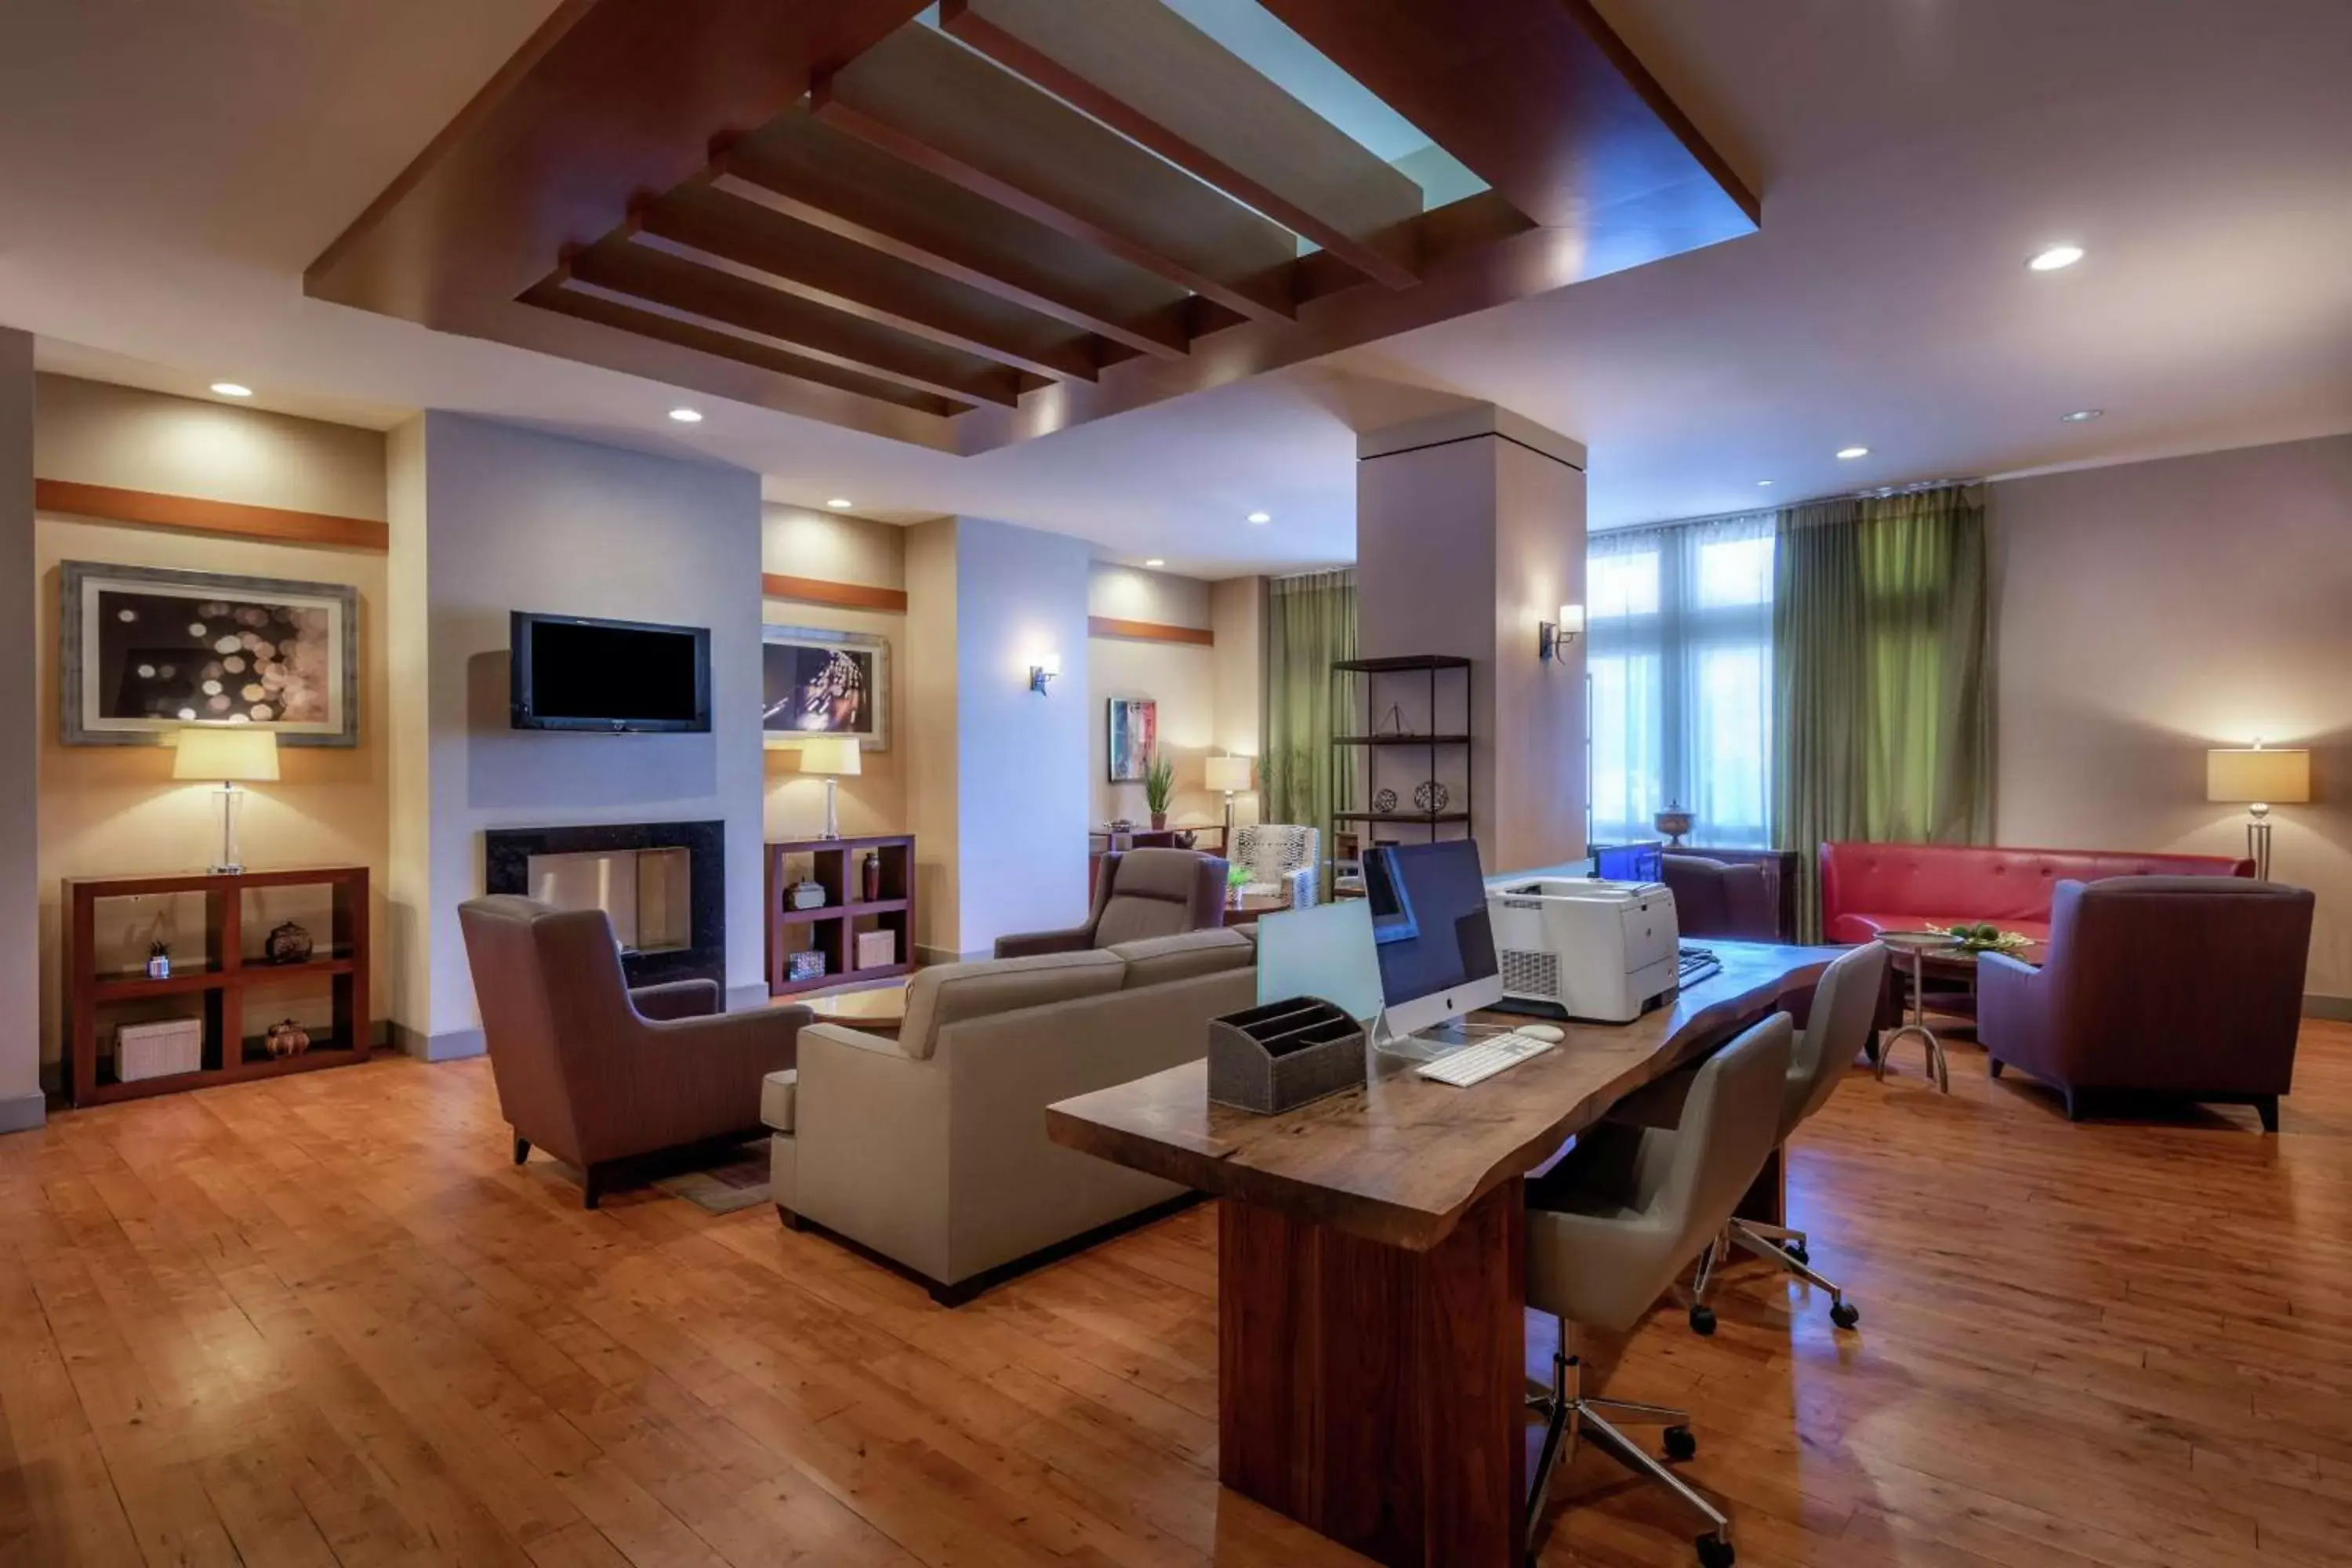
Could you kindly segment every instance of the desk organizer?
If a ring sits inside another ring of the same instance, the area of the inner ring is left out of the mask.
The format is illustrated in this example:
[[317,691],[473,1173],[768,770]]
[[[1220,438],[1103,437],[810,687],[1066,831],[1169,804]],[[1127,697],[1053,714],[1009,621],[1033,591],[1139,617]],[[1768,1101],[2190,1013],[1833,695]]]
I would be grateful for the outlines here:
[[1327,1000],[1302,997],[1264,1005],[1213,1019],[1209,1024],[1208,1096],[1214,1102],[1263,1114],[1282,1112],[1366,1081],[1364,1031],[1353,1017]]

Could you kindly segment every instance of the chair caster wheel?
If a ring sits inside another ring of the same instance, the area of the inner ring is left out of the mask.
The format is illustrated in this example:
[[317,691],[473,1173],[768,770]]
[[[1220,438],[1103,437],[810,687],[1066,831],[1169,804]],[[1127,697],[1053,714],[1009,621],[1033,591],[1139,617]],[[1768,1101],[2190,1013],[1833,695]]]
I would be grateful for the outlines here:
[[1711,1336],[1717,1330],[1717,1316],[1713,1310],[1702,1304],[1690,1309],[1688,1320],[1691,1330],[1701,1336]]
[[1688,1427],[1678,1426],[1665,1428],[1663,1435],[1664,1455],[1668,1459],[1675,1461],[1687,1461],[1696,1456],[1697,1446],[1695,1436]]
[[1843,1330],[1852,1330],[1858,1324],[1860,1316],[1858,1308],[1850,1303],[1842,1302],[1832,1305],[1830,1317],[1834,1326]]
[[1783,1244],[1783,1250],[1791,1259],[1801,1264],[1810,1264],[1810,1255],[1809,1247],[1802,1242],[1792,1241]]
[[1702,1568],[1733,1568],[1736,1562],[1736,1552],[1731,1542],[1718,1536],[1699,1537],[1696,1542],[1697,1559]]

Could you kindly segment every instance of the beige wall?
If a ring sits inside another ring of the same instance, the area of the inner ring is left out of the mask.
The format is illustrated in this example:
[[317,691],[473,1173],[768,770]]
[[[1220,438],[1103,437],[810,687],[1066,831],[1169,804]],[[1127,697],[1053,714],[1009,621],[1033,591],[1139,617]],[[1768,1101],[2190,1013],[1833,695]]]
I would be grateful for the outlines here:
[[[73,560],[350,584],[359,591],[360,741],[356,748],[282,747],[280,782],[252,786],[244,807],[240,839],[250,865],[360,864],[371,868],[377,941],[371,996],[377,1019],[388,1016],[391,943],[383,928],[389,851],[385,556],[373,552],[280,545],[45,515],[37,522],[36,672],[40,705],[37,738],[42,1061],[59,1058],[58,882],[67,876],[130,875],[201,868],[215,853],[218,826],[211,787],[173,782],[166,747],[63,745],[58,740],[59,562]],[[40,377],[36,465],[39,477],[379,520],[386,517],[384,437],[371,432],[52,376]]]
[[[906,615],[898,613],[854,610],[799,601],[769,598],[762,608],[766,624],[880,636],[889,644],[888,748],[862,754],[862,774],[838,784],[841,832],[849,835],[912,832],[906,784],[907,724]],[[880,588],[903,589],[906,584],[906,529],[852,517],[769,504],[762,509],[762,564],[764,573]],[[803,838],[823,830],[824,786],[820,779],[798,773],[795,749],[776,746],[764,752],[764,828],[769,840]]]
[[[1202,789],[1202,759],[1215,748],[1218,722],[1215,651],[1209,646],[1097,637],[1089,638],[1087,669],[1090,820],[1097,824],[1123,817],[1140,822],[1149,816],[1141,784],[1112,784],[1108,777],[1108,700],[1115,698],[1149,698],[1156,703],[1160,742],[1176,768],[1176,790],[1169,816],[1179,826],[1223,821],[1223,799]],[[1203,582],[1165,573],[1096,563],[1088,574],[1088,612],[1091,616],[1212,629],[1211,587]]]
[[[43,1041],[51,1036],[41,1025],[40,989],[52,966],[39,950],[38,874],[36,739],[39,646],[37,628],[35,654],[0,660],[0,1133],[38,1126],[46,1114],[39,1079]],[[0,328],[0,591],[17,603],[17,626],[26,626],[27,601],[37,598],[36,526],[31,510],[35,410],[32,337]]]
[[928,960],[959,955],[960,845],[958,711],[958,621],[956,519],[940,519],[907,530],[904,563],[908,605],[901,666],[905,700],[899,745],[908,819],[917,839],[917,943]]
[[2352,436],[2004,481],[1990,489],[1998,576],[1999,752],[1998,840],[2011,844],[2242,854],[2242,809],[2203,801],[2203,750],[2262,739],[2314,749],[2315,804],[2276,809],[2273,875],[2319,896],[2308,991],[2324,997],[2352,998]]

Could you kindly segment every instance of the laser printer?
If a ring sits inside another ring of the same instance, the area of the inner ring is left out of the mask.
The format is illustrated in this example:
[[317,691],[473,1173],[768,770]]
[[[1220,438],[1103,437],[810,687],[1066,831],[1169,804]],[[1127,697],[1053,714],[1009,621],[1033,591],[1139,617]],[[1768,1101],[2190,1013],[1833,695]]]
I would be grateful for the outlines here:
[[1681,980],[1678,921],[1673,892],[1662,883],[1542,877],[1488,889],[1489,920],[1501,971],[1505,1006],[1572,1019],[1626,1024],[1677,993]]

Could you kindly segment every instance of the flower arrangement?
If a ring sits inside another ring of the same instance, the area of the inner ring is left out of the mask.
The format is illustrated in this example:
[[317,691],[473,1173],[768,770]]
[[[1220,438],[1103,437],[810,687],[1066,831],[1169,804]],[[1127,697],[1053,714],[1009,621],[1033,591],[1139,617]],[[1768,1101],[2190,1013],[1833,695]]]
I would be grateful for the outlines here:
[[1947,928],[1929,924],[1926,929],[1935,934],[1948,938],[1956,945],[1969,952],[2012,952],[2031,947],[2033,941],[2022,933],[2012,931],[2005,932],[1990,923],[1961,924]]

